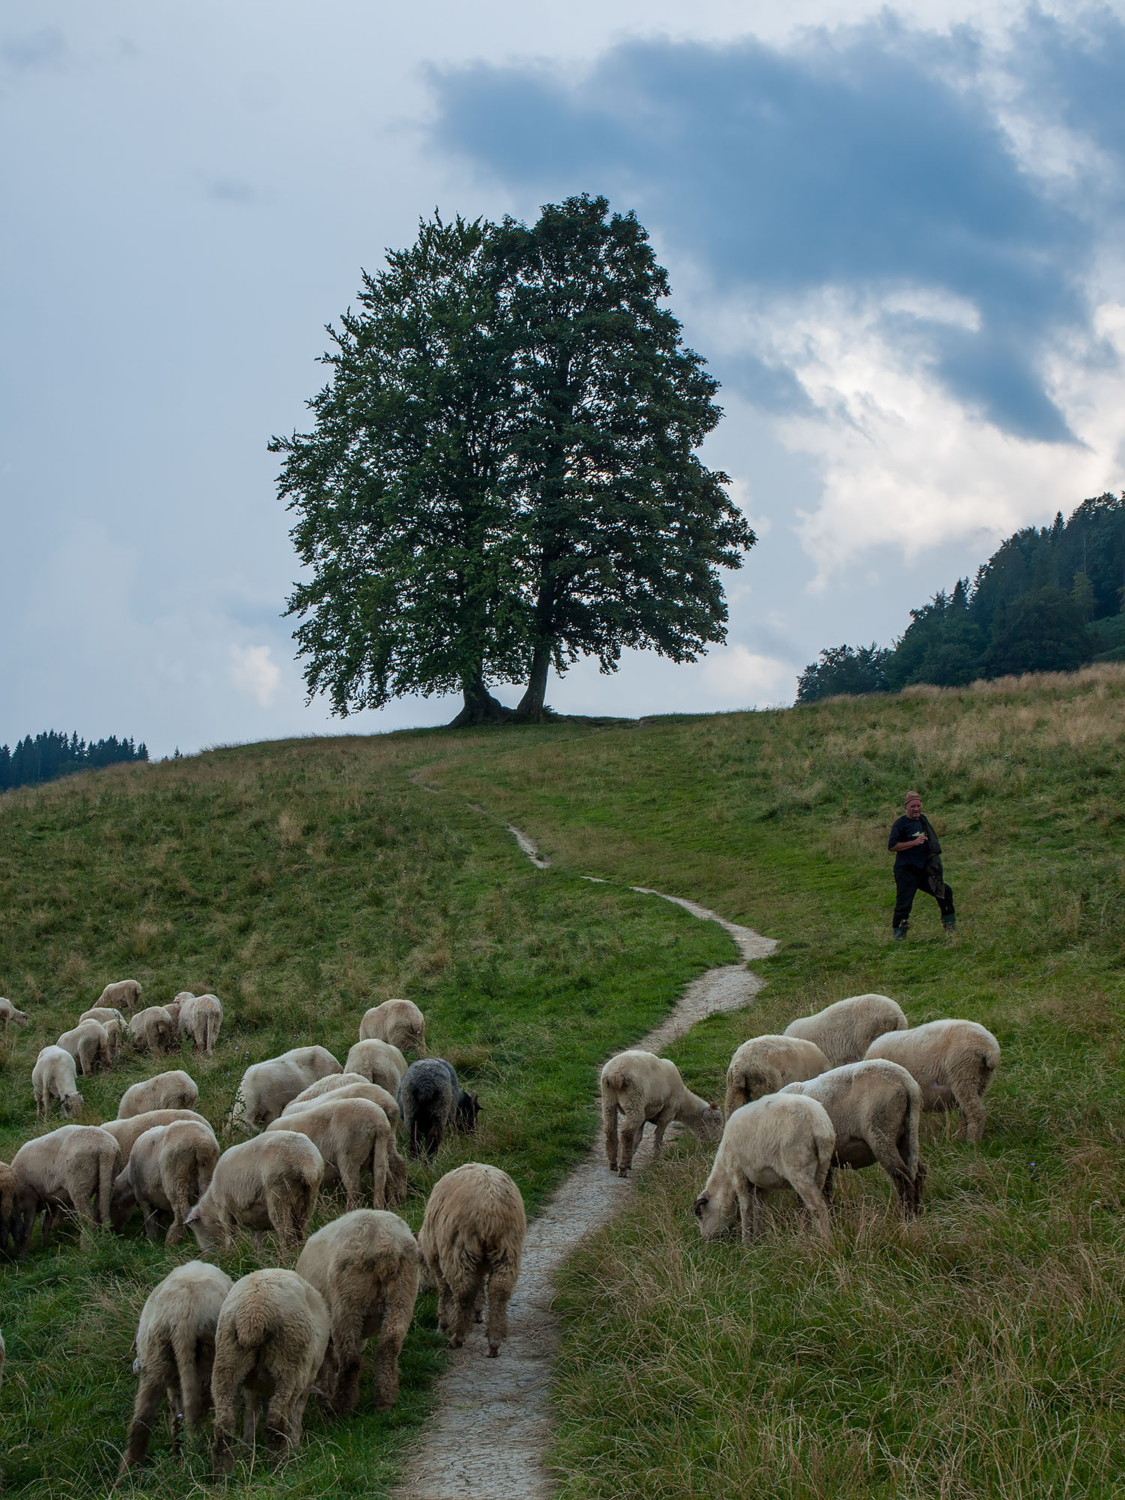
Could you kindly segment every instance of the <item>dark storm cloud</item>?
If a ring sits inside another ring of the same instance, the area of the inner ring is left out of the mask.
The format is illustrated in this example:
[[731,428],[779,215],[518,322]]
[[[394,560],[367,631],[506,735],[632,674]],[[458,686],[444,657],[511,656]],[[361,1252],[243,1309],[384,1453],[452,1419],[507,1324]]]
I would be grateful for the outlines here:
[[[980,317],[975,331],[897,314],[902,336],[917,340],[943,381],[967,404],[1010,433],[1054,441],[1072,440],[1064,418],[1045,392],[1038,368],[1053,335],[1086,322],[1083,280],[1097,246],[1089,195],[1065,195],[1024,171],[995,113],[972,34],[925,35],[885,18],[876,25],[834,33],[821,31],[784,50],[750,40],[726,47],[662,41],[624,44],[605,54],[584,79],[570,83],[545,68],[479,65],[435,75],[438,142],[517,190],[553,195],[587,188],[636,207],[646,223],[707,271],[718,289],[747,288],[766,299],[828,285],[877,290],[924,286],[970,301]],[[1125,135],[1122,28],[1111,16],[1088,18],[1079,32],[1032,13],[1004,59],[1048,100],[1056,118],[1096,139],[1103,152],[1120,153]],[[750,359],[744,394],[768,406],[786,400],[784,383]]]

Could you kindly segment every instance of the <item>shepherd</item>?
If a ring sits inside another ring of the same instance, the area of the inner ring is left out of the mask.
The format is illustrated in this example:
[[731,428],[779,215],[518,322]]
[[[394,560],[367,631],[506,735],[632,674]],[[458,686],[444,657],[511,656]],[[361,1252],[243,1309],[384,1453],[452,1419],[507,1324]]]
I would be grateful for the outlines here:
[[904,800],[905,812],[893,823],[888,840],[888,849],[895,854],[894,875],[897,894],[893,917],[893,936],[895,940],[905,940],[914,898],[920,889],[932,894],[938,903],[943,926],[949,934],[956,930],[953,890],[944,880],[940,842],[931,824],[924,814],[921,796],[915,791],[908,791]]

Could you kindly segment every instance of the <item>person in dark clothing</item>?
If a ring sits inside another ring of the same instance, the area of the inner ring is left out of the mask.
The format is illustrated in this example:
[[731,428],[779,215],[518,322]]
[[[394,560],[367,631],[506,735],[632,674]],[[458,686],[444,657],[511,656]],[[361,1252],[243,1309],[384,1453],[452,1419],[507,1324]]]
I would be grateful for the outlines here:
[[907,793],[904,803],[905,811],[892,825],[888,841],[888,850],[895,853],[894,876],[896,884],[896,902],[893,917],[893,936],[897,941],[905,938],[915,895],[923,889],[937,900],[944,928],[948,933],[956,929],[953,889],[945,882],[940,856],[941,846],[933,827],[923,813],[921,796],[913,791]]

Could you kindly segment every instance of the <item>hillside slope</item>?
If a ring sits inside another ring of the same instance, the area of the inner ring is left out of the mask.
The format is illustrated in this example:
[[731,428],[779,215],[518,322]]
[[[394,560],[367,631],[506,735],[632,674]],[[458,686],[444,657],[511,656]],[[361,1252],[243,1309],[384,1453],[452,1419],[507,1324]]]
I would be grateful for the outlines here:
[[[451,1057],[483,1099],[482,1133],[444,1148],[434,1172],[413,1171],[407,1215],[417,1225],[429,1183],[461,1159],[493,1160],[515,1174],[532,1208],[593,1137],[595,1063],[660,1019],[686,979],[733,956],[721,932],[621,887],[642,884],[699,900],[782,941],[754,1010],[707,1021],[672,1051],[693,1086],[714,1096],[735,1044],[843,995],[874,988],[898,997],[913,1020],[964,1013],[990,1024],[1005,1051],[982,1148],[962,1147],[940,1117],[924,1123],[932,1205],[920,1224],[903,1230],[889,1211],[885,1182],[854,1173],[841,1189],[832,1250],[807,1249],[783,1208],[761,1246],[701,1246],[690,1211],[709,1153],[686,1141],[646,1180],[637,1210],[585,1246],[568,1271],[557,1468],[565,1496],[713,1496],[739,1472],[764,1496],[1110,1494],[1125,1465],[1121,1079],[1125,670],[1106,666],[1060,681],[833,703],[782,713],[266,744],[150,766],[120,768],[0,799],[0,991],[33,1012],[33,1026],[0,1044],[0,1158],[36,1131],[28,1078],[35,1055],[113,978],[134,973],[152,1003],[187,985],[214,987],[230,1017],[213,1064],[195,1072],[206,1113],[220,1121],[246,1063],[308,1039],[345,1051],[364,1006],[401,992],[426,1009],[432,1050]],[[129,1344],[143,1297],[179,1254],[147,1247],[138,1227],[84,1255],[73,1236],[0,1272],[9,1363],[0,1403],[9,1493],[38,1497],[103,1494],[111,1481],[133,1397]],[[442,1357],[428,1298],[404,1352],[403,1400],[388,1418],[368,1413],[344,1424],[311,1412],[299,1459],[278,1473],[242,1470],[230,1491],[249,1496],[385,1492]],[[920,905],[908,943],[892,946],[886,829],[908,784],[919,785],[944,841],[961,924],[952,943]],[[88,1084],[86,1120],[109,1117],[123,1087],[156,1068],[137,1060]],[[158,1440],[140,1493],[183,1494],[183,1471]],[[528,830],[554,859],[547,872],[531,867],[503,827],[508,820]],[[186,1459],[194,1482],[207,1482],[205,1453]],[[247,1248],[234,1270],[264,1264]]]

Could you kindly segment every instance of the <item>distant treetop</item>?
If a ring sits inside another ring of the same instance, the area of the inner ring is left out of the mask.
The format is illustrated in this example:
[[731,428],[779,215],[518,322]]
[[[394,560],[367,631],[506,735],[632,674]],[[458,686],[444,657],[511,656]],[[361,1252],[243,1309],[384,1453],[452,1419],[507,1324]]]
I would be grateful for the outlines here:
[[149,761],[146,743],[135,744],[132,738],[119,740],[116,736],[89,742],[79,738],[76,732],[69,735],[50,730],[33,737],[29,735],[17,742],[14,751],[6,744],[0,746],[0,791],[25,785],[42,783],[84,770],[95,769],[122,762]]

